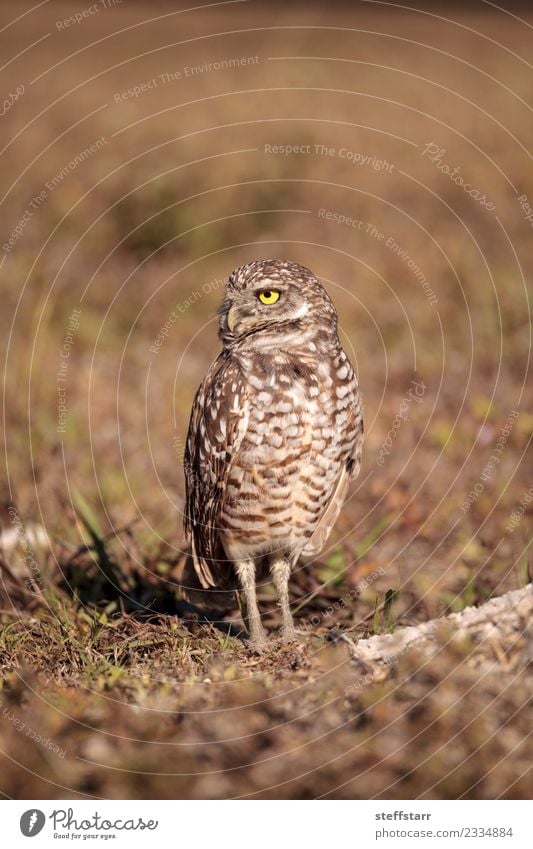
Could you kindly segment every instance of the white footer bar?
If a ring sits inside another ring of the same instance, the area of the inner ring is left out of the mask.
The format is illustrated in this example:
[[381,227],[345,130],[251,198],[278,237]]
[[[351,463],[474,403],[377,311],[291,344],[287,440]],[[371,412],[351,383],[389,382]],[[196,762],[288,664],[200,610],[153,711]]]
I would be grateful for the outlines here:
[[2,844],[7,847],[31,846],[37,848],[69,844],[126,847],[191,847],[218,849],[237,849],[243,845],[252,849],[324,849],[334,846],[344,849],[366,849],[370,846],[418,849],[449,847],[529,849],[533,846],[532,805],[526,801],[284,801],[161,801],[157,800],[113,801],[4,801],[2,805]]

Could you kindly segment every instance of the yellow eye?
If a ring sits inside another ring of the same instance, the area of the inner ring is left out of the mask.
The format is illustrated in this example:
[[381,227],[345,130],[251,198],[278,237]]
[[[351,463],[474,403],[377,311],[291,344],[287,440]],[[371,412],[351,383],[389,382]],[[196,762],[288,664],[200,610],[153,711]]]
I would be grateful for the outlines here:
[[280,296],[280,292],[275,290],[265,290],[260,292],[258,297],[263,304],[267,305],[271,305],[275,303],[279,300]]

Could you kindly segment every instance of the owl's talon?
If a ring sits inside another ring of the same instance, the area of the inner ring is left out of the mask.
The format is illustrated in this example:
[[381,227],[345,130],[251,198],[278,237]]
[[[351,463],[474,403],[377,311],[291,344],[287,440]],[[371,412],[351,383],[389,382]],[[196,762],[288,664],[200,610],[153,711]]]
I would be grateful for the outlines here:
[[297,642],[298,638],[294,627],[282,627],[280,634],[280,638],[281,642],[285,643]]
[[264,653],[268,646],[268,642],[266,638],[262,639],[248,639],[247,644],[248,648],[254,653],[260,655]]

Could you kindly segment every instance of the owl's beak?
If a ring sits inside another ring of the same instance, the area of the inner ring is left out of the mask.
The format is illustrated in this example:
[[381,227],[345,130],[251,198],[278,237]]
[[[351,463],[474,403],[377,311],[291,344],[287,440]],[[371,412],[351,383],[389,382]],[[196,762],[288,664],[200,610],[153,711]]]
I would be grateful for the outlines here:
[[234,304],[229,310],[226,317],[226,322],[229,332],[233,332],[239,314],[238,311],[238,307]]

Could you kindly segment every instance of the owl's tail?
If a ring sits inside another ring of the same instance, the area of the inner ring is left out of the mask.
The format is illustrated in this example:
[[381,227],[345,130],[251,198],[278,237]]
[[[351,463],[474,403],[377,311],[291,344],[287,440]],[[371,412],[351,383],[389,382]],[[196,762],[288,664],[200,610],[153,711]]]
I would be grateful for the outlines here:
[[220,611],[227,611],[235,609],[237,605],[235,594],[232,588],[225,589],[211,588],[206,589],[202,587],[196,571],[194,567],[192,555],[188,553],[185,560],[179,582],[180,590],[187,601],[202,608]]

